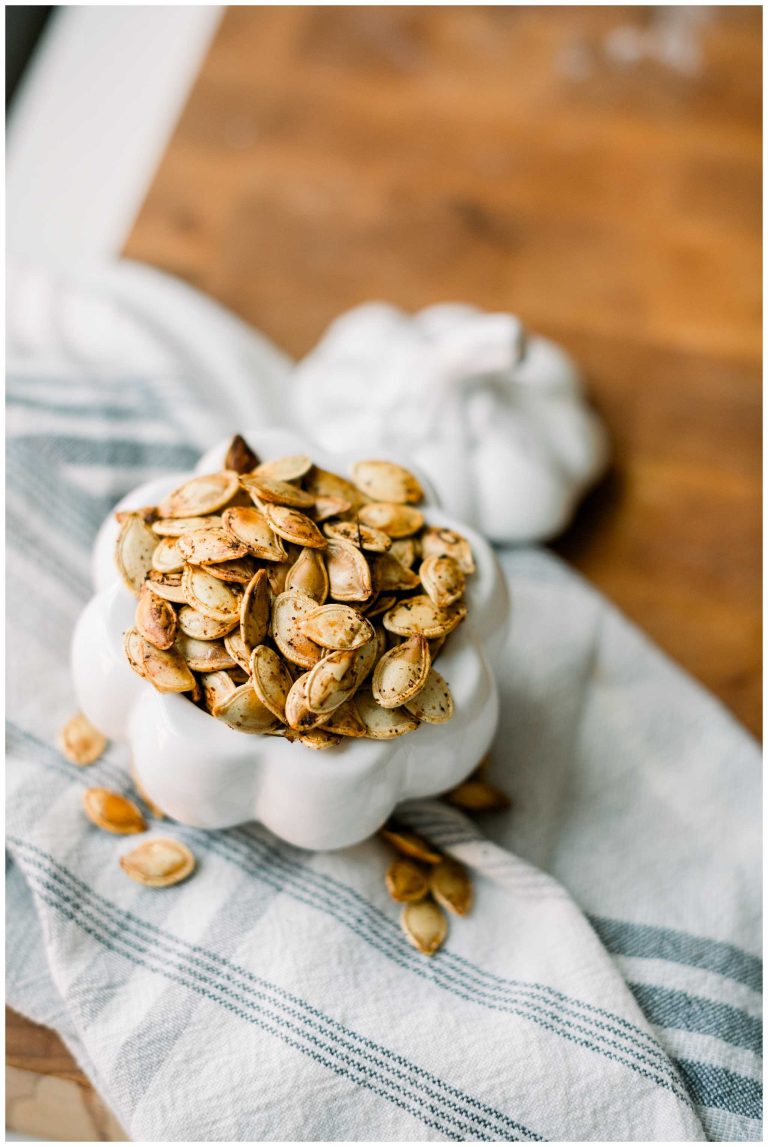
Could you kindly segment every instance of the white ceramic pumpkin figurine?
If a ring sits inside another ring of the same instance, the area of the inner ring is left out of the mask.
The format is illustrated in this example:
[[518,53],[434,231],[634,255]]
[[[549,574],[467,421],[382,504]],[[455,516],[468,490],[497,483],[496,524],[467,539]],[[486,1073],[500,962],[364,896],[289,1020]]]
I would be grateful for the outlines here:
[[578,369],[567,354],[551,341],[526,331],[514,316],[486,313],[465,305],[436,305],[411,316],[384,304],[366,304],[347,313],[332,324],[319,344],[295,369],[290,386],[295,420],[322,446],[333,451],[352,441],[366,453],[400,451],[430,477],[445,509],[497,542],[529,542],[552,538],[567,525],[583,493],[605,470],[609,443],[602,423],[586,402]]

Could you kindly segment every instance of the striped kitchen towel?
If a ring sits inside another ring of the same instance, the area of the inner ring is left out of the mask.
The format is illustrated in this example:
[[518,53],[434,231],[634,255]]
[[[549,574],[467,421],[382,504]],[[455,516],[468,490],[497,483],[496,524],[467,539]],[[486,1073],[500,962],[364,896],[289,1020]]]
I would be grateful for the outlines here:
[[81,790],[94,783],[131,791],[124,750],[114,745],[91,769],[75,769],[55,749],[56,733],[75,707],[67,660],[73,623],[90,594],[89,550],[100,521],[128,488],[165,470],[187,469],[213,440],[248,423],[277,420],[290,363],[255,334],[186,287],[139,266],[123,265],[63,282],[21,267],[10,278],[7,475],[8,609],[7,993],[11,1006],[58,1031],[132,1138],[152,1141],[757,1140],[761,1136],[760,761],[756,744],[724,711],[567,567],[544,551],[523,549],[502,553],[515,613],[501,679],[502,717],[490,774],[513,796],[514,809],[473,822],[437,800],[404,805],[402,819],[473,868],[477,903],[432,960],[408,947],[382,882],[389,854],[378,839],[338,853],[312,854],[286,845],[255,824],[212,833],[173,825],[200,860],[194,880],[159,894],[126,880],[115,862],[121,843],[91,826],[81,814]]

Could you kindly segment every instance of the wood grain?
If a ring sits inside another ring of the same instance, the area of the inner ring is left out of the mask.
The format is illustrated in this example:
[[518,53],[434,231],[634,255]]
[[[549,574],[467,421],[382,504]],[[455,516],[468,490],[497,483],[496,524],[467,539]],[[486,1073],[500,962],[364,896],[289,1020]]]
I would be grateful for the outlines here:
[[[760,727],[761,11],[757,8],[716,8],[688,16],[650,8],[241,8],[227,11],[124,252],[176,274],[224,302],[297,357],[307,352],[338,312],[368,299],[387,299],[409,309],[454,299],[519,313],[527,324],[562,341],[582,362],[614,440],[614,464],[556,548],[757,733]],[[9,1053],[19,1066],[78,1078],[60,1045],[14,1019]]]
[[[252,322],[295,356],[307,352],[337,313],[363,300],[383,298],[409,309],[452,298],[519,313],[529,325],[563,341],[587,368],[595,402],[609,422],[616,453],[612,472],[556,548],[757,732],[760,726],[760,629],[759,606],[761,268],[760,263],[760,10],[716,8],[692,15],[634,8],[231,8],[224,20],[124,251],[198,285]],[[626,61],[628,41],[673,58]]]

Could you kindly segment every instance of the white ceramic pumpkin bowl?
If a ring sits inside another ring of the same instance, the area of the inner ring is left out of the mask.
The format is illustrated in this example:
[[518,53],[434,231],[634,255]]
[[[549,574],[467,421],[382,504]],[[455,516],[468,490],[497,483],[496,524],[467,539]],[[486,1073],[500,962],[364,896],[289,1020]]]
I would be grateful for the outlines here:
[[[479,535],[443,513],[428,489],[424,514],[430,524],[459,529],[470,541],[478,570],[467,581],[468,617],[447,640],[438,668],[449,684],[456,704],[453,719],[442,725],[423,724],[411,733],[389,741],[347,739],[331,750],[317,751],[279,737],[243,734],[212,718],[182,695],[159,693],[130,669],[123,652],[123,634],[133,623],[136,600],[119,578],[113,556],[118,527],[112,513],[100,528],[93,552],[94,595],[78,620],[72,643],[71,661],[78,700],[85,715],[113,741],[128,743],[134,770],[147,794],[176,821],[213,830],[256,819],[284,840],[309,849],[334,849],[357,843],[377,830],[402,800],[437,795],[464,780],[490,746],[498,722],[498,696],[491,665],[500,652],[508,629],[509,605],[506,584],[493,551]],[[262,460],[300,452],[309,453],[318,464],[345,475],[354,456],[329,455],[286,431],[246,429],[244,436]],[[115,508],[128,509],[155,503],[193,474],[174,473],[133,489]],[[206,474],[223,468],[227,440],[204,455],[193,472]]]

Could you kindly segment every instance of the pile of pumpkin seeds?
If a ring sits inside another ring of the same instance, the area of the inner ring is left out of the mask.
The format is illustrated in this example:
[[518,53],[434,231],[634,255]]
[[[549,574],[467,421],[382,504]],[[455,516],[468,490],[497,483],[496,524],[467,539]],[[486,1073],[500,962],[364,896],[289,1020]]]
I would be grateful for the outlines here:
[[440,723],[451,719],[454,705],[449,685],[433,666],[448,635],[466,618],[465,579],[476,569],[468,541],[454,531],[428,526],[418,505],[424,494],[415,475],[388,461],[359,461],[351,467],[351,480],[315,466],[306,454],[262,462],[238,435],[231,442],[222,471],[190,479],[155,506],[116,513],[121,525],[116,547],[116,563],[125,584],[138,598],[133,626],[123,636],[129,666],[161,692],[181,693],[215,718],[244,733],[278,735],[316,749],[332,748],[346,738],[391,739],[415,730],[421,722]]

